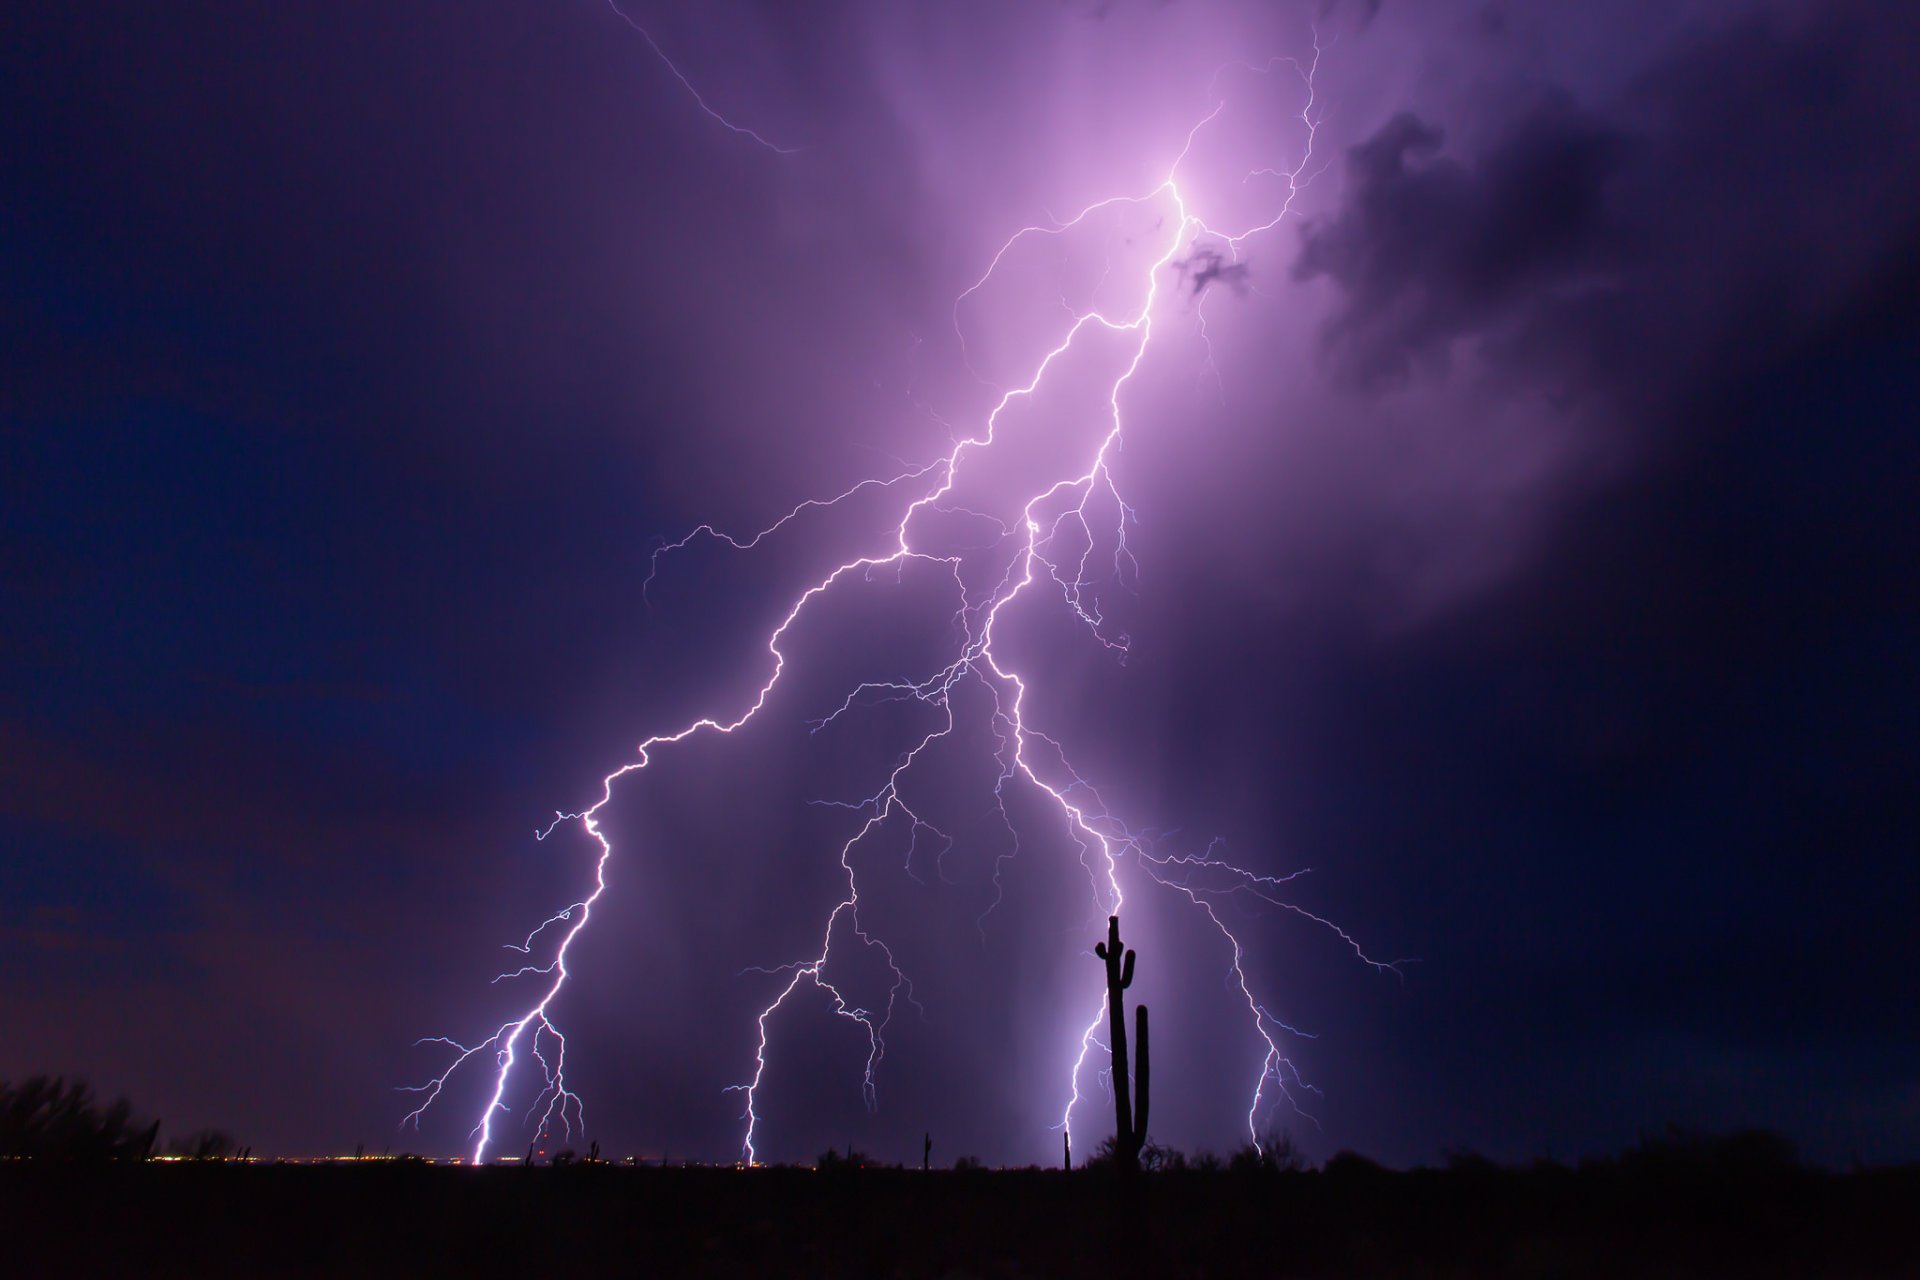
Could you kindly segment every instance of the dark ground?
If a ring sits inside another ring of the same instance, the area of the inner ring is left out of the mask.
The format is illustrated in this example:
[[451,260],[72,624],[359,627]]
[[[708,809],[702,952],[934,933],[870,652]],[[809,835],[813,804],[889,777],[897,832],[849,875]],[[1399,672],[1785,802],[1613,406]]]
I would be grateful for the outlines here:
[[486,1170],[394,1163],[326,1167],[156,1163],[96,1167],[0,1165],[0,1274],[551,1274],[579,1270],[642,1274],[964,1277],[1117,1275],[1806,1277],[1920,1276],[1920,1167],[1833,1175],[1797,1169],[1602,1168],[1507,1171],[1467,1162],[1449,1169],[1391,1173],[1356,1158],[1336,1158],[1325,1171],[1288,1173],[1187,1172],[1146,1176],[1132,1192],[1100,1173],[638,1169],[604,1165]]

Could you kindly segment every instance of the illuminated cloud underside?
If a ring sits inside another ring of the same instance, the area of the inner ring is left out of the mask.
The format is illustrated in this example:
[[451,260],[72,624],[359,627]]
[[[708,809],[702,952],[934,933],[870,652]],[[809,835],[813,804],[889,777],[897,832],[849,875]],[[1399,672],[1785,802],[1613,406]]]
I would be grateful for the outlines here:
[[[954,327],[965,350],[967,306],[1034,238],[1085,235],[1096,216],[1133,212],[1151,217],[1153,245],[1134,282],[1139,305],[1113,314],[1099,306],[1062,303],[1065,332],[1052,347],[1033,351],[1026,382],[1004,391],[982,424],[931,463],[863,481],[832,498],[804,501],[750,537],[734,537],[705,524],[656,552],[655,560],[705,536],[748,551],[806,514],[876,489],[899,495],[903,504],[889,543],[840,564],[799,593],[765,641],[772,668],[731,717],[712,715],[641,741],[634,757],[608,774],[592,806],[556,817],[542,838],[563,823],[578,824],[599,846],[591,890],[541,922],[515,948],[526,962],[495,980],[540,982],[539,998],[475,1044],[434,1036],[456,1055],[442,1072],[412,1090],[424,1096],[406,1120],[416,1124],[462,1067],[492,1068],[492,1086],[470,1135],[473,1162],[486,1158],[516,1075],[532,1060],[542,1084],[530,1114],[537,1134],[584,1127],[582,1100],[566,1085],[566,1040],[549,1013],[570,978],[568,951],[592,919],[615,848],[598,821],[620,778],[647,768],[656,753],[704,732],[730,735],[759,715],[788,667],[783,642],[801,617],[848,579],[919,565],[952,577],[954,643],[946,662],[919,680],[858,683],[815,729],[876,703],[912,699],[936,712],[936,726],[902,754],[872,794],[844,806],[862,817],[838,852],[846,892],[823,921],[818,952],[773,970],[787,981],[758,1016],[757,1046],[748,1078],[730,1087],[743,1095],[741,1158],[756,1162],[757,1096],[768,1073],[769,1019],[803,983],[824,991],[837,1015],[858,1024],[868,1041],[862,1095],[874,1108],[887,1028],[900,1000],[913,1000],[911,983],[883,939],[863,927],[852,853],[874,833],[899,824],[945,838],[904,801],[900,789],[929,747],[960,727],[954,694],[965,686],[983,691],[998,770],[993,800],[1017,847],[1018,835],[1004,805],[1005,787],[1026,787],[1055,807],[1085,866],[1100,914],[1122,911],[1124,868],[1204,912],[1228,952],[1231,975],[1265,1051],[1254,1073],[1246,1124],[1255,1141],[1270,1089],[1285,1097],[1299,1078],[1280,1046],[1290,1028],[1260,1003],[1242,967],[1243,945],[1215,907],[1231,895],[1249,895],[1334,931],[1365,963],[1382,969],[1342,929],[1278,896],[1291,876],[1263,876],[1205,853],[1165,855],[1131,832],[1069,763],[1061,743],[1027,718],[1024,706],[1032,674],[1017,670],[996,646],[996,630],[1007,607],[1034,590],[1054,592],[1096,642],[1124,654],[1126,636],[1110,634],[1093,594],[1099,580],[1124,579],[1132,564],[1125,533],[1132,512],[1121,498],[1108,462],[1122,439],[1124,393],[1152,347],[1157,304],[1183,288],[1199,299],[1195,317],[1204,338],[1207,286],[1238,278],[1244,241],[1278,226],[1313,173],[1317,50],[1311,63],[1282,58],[1242,70],[1263,76],[1285,67],[1300,79],[1305,143],[1292,166],[1248,171],[1279,188],[1270,218],[1231,232],[1214,227],[1191,207],[1179,173],[1195,140],[1220,113],[1223,101],[1194,124],[1161,183],[1146,192],[1098,199],[1065,221],[1017,230],[953,305]],[[973,466],[987,467],[1015,429],[1002,422],[1012,407],[1037,397],[1063,362],[1101,341],[1116,344],[1118,370],[1098,391],[1096,443],[1068,473],[1033,474],[999,515],[968,505],[961,491]],[[893,976],[882,1008],[868,1009],[850,1000],[827,974],[837,948],[871,948]],[[1060,1126],[1070,1133],[1106,1006],[1089,973],[1089,1021],[1063,1054]],[[706,114],[730,131],[782,156],[793,151],[727,119],[705,101],[647,31],[621,12]],[[995,531],[987,546],[947,547],[927,526],[943,518],[979,521]]]

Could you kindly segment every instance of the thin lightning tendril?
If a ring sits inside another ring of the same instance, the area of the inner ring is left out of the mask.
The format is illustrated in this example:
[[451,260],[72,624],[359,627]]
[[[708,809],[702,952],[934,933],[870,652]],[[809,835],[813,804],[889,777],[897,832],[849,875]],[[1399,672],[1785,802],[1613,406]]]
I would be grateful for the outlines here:
[[644,40],[654,54],[686,91],[702,112],[731,132],[749,139],[766,150],[783,155],[798,154],[799,149],[780,146],[754,130],[735,123],[710,105],[681,70],[666,53],[651,32],[621,8],[617,0],[608,0],[609,8]]
[[[592,890],[539,924],[513,949],[527,960],[494,981],[541,980],[539,999],[474,1045],[436,1036],[415,1043],[446,1046],[456,1055],[441,1073],[409,1090],[424,1096],[404,1122],[416,1125],[455,1074],[472,1059],[491,1057],[494,1079],[487,1102],[470,1133],[472,1162],[484,1160],[523,1052],[538,1064],[541,1087],[527,1115],[544,1105],[536,1131],[585,1128],[582,1101],[566,1085],[566,1042],[548,1014],[569,978],[568,956],[604,892],[613,848],[598,821],[620,780],[649,766],[655,753],[704,732],[731,735],[759,715],[787,669],[786,636],[811,605],[848,579],[920,564],[950,573],[958,597],[952,621],[958,650],[947,664],[920,679],[861,683],[808,728],[816,735],[859,707],[912,700],[941,712],[938,724],[898,757],[878,790],[859,799],[815,801],[862,816],[838,853],[846,890],[827,916],[816,954],[787,964],[745,971],[786,978],[757,1018],[757,1041],[749,1079],[727,1088],[744,1096],[742,1160],[756,1164],[757,1097],[769,1069],[772,1019],[803,984],[824,992],[835,1015],[858,1024],[868,1041],[861,1095],[869,1110],[877,1106],[877,1074],[886,1052],[885,1033],[902,999],[918,1008],[909,979],[884,941],[862,926],[853,854],[879,831],[907,823],[906,871],[911,875],[923,832],[942,841],[936,870],[953,840],[913,809],[900,790],[921,757],[958,728],[954,699],[964,685],[987,693],[998,766],[992,803],[1011,840],[993,863],[994,900],[979,919],[980,929],[1001,901],[1003,866],[1019,852],[1020,838],[1006,809],[1006,787],[1023,782],[1051,804],[1087,872],[1096,915],[1118,914],[1124,900],[1119,866],[1128,857],[1146,882],[1183,897],[1204,913],[1230,949],[1227,983],[1244,1001],[1264,1050],[1246,1119],[1253,1141],[1270,1087],[1292,1103],[1289,1083],[1310,1090],[1281,1048],[1282,1034],[1301,1034],[1271,1014],[1255,996],[1243,965],[1244,947],[1218,908],[1230,899],[1247,899],[1291,912],[1333,933],[1365,963],[1383,970],[1346,931],[1278,895],[1303,870],[1280,876],[1260,875],[1219,858],[1217,841],[1200,855],[1161,855],[1112,815],[1098,791],[1075,771],[1058,741],[1030,723],[1025,710],[1028,682],[994,647],[1003,612],[1037,584],[1049,584],[1095,639],[1124,659],[1128,638],[1109,635],[1089,577],[1097,512],[1113,519],[1112,579],[1124,584],[1138,573],[1125,539],[1134,512],[1119,495],[1109,460],[1122,438],[1121,396],[1147,356],[1164,275],[1184,250],[1228,255],[1238,265],[1245,240],[1280,224],[1310,181],[1318,125],[1313,84],[1322,49],[1317,38],[1311,63],[1281,58],[1243,69],[1262,75],[1285,63],[1305,85],[1303,154],[1291,169],[1254,169],[1244,180],[1279,179],[1286,189],[1274,216],[1235,233],[1214,228],[1191,210],[1177,180],[1196,138],[1226,108],[1223,100],[1192,126],[1165,179],[1148,193],[1097,200],[1067,220],[1020,228],[1001,245],[984,272],[955,299],[951,317],[968,370],[984,384],[967,353],[962,310],[1024,239],[1066,234],[1106,209],[1169,204],[1171,230],[1144,275],[1144,297],[1136,312],[1114,318],[1095,306],[1069,313],[1066,334],[1034,363],[1026,383],[1003,389],[978,433],[957,437],[945,457],[855,484],[831,498],[805,500],[753,535],[739,539],[705,524],[654,551],[645,586],[651,587],[663,556],[705,536],[746,552],[816,509],[832,508],[861,492],[921,485],[893,529],[892,546],[839,564],[799,593],[766,640],[772,671],[734,718],[706,717],[639,743],[634,757],[603,778],[599,799],[579,812],[559,813],[538,836],[543,840],[563,823],[576,824],[597,844]],[[1106,388],[1106,431],[1084,469],[1033,490],[1016,523],[951,501],[968,457],[992,450],[1008,408],[1036,396],[1057,364],[1088,334],[1103,333],[1126,343],[1124,366]],[[892,978],[883,1004],[871,1010],[849,998],[829,975],[837,941],[878,954]],[[915,529],[928,513],[978,518],[998,533],[987,542],[942,555],[916,548]],[[1103,1045],[1104,993],[1079,1037],[1059,1126],[1070,1133],[1089,1053]],[[971,595],[962,568],[963,553],[1009,542],[1018,542],[992,590]],[[711,109],[647,32],[610,1],[708,113],[726,127],[784,155],[786,151]],[[557,932],[549,960],[535,963],[535,944]],[[1198,332],[1206,340],[1204,311],[1195,307]]]

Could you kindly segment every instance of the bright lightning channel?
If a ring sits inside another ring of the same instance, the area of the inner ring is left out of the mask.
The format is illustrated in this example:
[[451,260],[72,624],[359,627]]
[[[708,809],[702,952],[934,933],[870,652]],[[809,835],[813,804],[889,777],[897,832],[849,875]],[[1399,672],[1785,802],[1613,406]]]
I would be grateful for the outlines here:
[[[649,585],[662,557],[705,535],[747,551],[812,510],[832,507],[868,489],[913,491],[886,546],[835,567],[796,596],[765,642],[772,669],[735,716],[708,716],[639,743],[634,757],[604,777],[598,800],[578,812],[557,814],[542,839],[563,823],[576,823],[598,846],[591,889],[510,946],[528,961],[494,980],[542,979],[538,1000],[472,1046],[443,1036],[423,1040],[455,1051],[446,1069],[410,1091],[424,1096],[403,1122],[417,1125],[457,1071],[475,1060],[492,1063],[492,1088],[470,1136],[472,1163],[484,1161],[523,1054],[539,1066],[536,1133],[584,1128],[583,1103],[566,1084],[566,1041],[549,1014],[570,976],[567,957],[605,891],[613,848],[598,820],[621,778],[648,768],[656,753],[702,733],[730,735],[759,715],[787,669],[784,639],[810,607],[847,578],[912,562],[941,567],[952,575],[957,592],[958,649],[947,664],[920,681],[876,681],[857,685],[816,730],[861,704],[910,698],[942,712],[941,722],[901,756],[876,792],[845,807],[866,815],[838,852],[846,892],[827,915],[816,954],[766,972],[787,980],[758,1016],[753,1067],[746,1082],[728,1088],[744,1095],[742,1160],[757,1164],[758,1094],[767,1074],[771,1019],[804,983],[825,992],[835,1014],[860,1025],[869,1044],[861,1091],[872,1108],[887,1028],[901,998],[913,1003],[912,985],[885,943],[862,926],[852,854],[874,831],[904,818],[916,842],[922,831],[947,839],[903,800],[900,787],[927,749],[956,730],[954,692],[968,682],[988,692],[999,773],[993,792],[1000,817],[1018,843],[1004,805],[1005,787],[1023,783],[1055,806],[1088,871],[1098,915],[1118,914],[1124,901],[1119,866],[1128,856],[1147,882],[1185,898],[1206,915],[1229,949],[1229,975],[1265,1048],[1246,1117],[1252,1139],[1270,1087],[1291,1102],[1289,1082],[1309,1089],[1281,1048],[1282,1034],[1302,1034],[1273,1016],[1256,998],[1243,966],[1243,945],[1216,909],[1217,902],[1239,894],[1282,908],[1334,932],[1367,965],[1390,970],[1334,924],[1277,896],[1291,876],[1263,876],[1216,857],[1217,843],[1202,855],[1162,856],[1113,816],[1097,790],[1072,769],[1059,742],[1029,722],[1025,708],[1029,683],[994,647],[1002,612],[1036,585],[1050,584],[1098,642],[1124,653],[1127,639],[1106,634],[1098,608],[1088,603],[1093,538],[1089,506],[1098,497],[1114,504],[1114,570],[1130,559],[1124,531],[1132,510],[1121,500],[1108,460],[1123,436],[1122,396],[1150,349],[1163,278],[1183,251],[1239,265],[1245,241],[1280,224],[1310,180],[1319,123],[1314,87],[1321,46],[1309,64],[1283,58],[1243,68],[1259,76],[1287,64],[1305,86],[1303,153],[1292,168],[1254,170],[1246,176],[1283,179],[1285,192],[1271,218],[1231,233],[1211,226],[1191,208],[1177,179],[1196,139],[1225,109],[1222,100],[1194,124],[1163,180],[1149,191],[1094,201],[1066,220],[1022,227],[1006,240],[982,273],[953,303],[953,321],[964,353],[963,304],[992,280],[1016,245],[1029,237],[1064,235],[1105,209],[1170,204],[1164,241],[1143,274],[1144,295],[1137,311],[1113,317],[1096,306],[1074,314],[1064,337],[1034,360],[1027,382],[1003,392],[977,432],[958,439],[944,458],[882,478],[866,479],[831,498],[805,500],[751,537],[736,538],[705,524],[654,552]],[[1125,364],[1105,389],[1106,430],[1082,470],[1037,485],[1015,523],[993,520],[1015,547],[996,585],[982,598],[970,598],[959,556],[916,547],[915,524],[923,512],[983,514],[948,504],[968,459],[992,450],[1008,407],[1035,396],[1064,356],[1095,331],[1127,342]],[[877,951],[893,978],[883,1007],[873,1011],[851,1001],[826,975],[836,942]],[[1060,1126],[1070,1134],[1082,1076],[1106,1011],[1103,992],[1072,1056]],[[772,151],[788,152],[711,109],[648,33],[614,4],[710,117]],[[1086,542],[1075,561],[1055,557],[1055,547],[1070,524]],[[545,963],[534,963],[534,946],[549,934],[558,936]]]

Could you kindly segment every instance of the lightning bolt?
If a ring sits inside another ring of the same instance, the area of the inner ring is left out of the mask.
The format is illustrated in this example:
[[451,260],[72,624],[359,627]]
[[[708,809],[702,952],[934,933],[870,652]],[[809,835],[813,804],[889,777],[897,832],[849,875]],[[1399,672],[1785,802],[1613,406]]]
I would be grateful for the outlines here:
[[637,21],[614,0],[608,0],[609,8],[642,38],[656,57],[685,90],[702,112],[726,129],[739,136],[744,137],[770,152],[783,155],[796,155],[800,149],[780,146],[754,130],[736,123],[710,105],[680,68],[666,53],[649,29]]
[[[803,985],[823,991],[835,1015],[857,1024],[867,1039],[862,1098],[874,1108],[887,1029],[901,1002],[915,1003],[912,984],[883,939],[862,925],[853,854],[877,832],[907,826],[909,875],[922,837],[953,841],[915,810],[901,790],[929,750],[957,730],[961,690],[982,691],[998,769],[992,801],[1014,844],[995,861],[993,912],[1000,902],[1002,868],[1020,842],[1004,803],[1008,787],[1024,787],[1051,806],[1088,875],[1095,917],[1121,913],[1123,864],[1135,871],[1141,887],[1179,896],[1205,915],[1226,946],[1228,984],[1242,997],[1263,1048],[1246,1122],[1254,1141],[1270,1089],[1291,1101],[1290,1085],[1309,1089],[1281,1047],[1284,1036],[1301,1034],[1265,1009],[1246,974],[1243,945],[1218,908],[1239,897],[1285,910],[1335,934],[1364,964],[1391,971],[1398,962],[1373,961],[1345,931],[1281,896],[1292,875],[1264,876],[1223,859],[1217,842],[1201,854],[1169,855],[1132,833],[1026,709],[1030,680],[995,643],[1009,607],[1036,591],[1054,592],[1095,641],[1124,657],[1128,638],[1110,634],[1097,600],[1096,545],[1111,538],[1111,580],[1125,584],[1132,561],[1125,534],[1134,514],[1117,489],[1110,460],[1122,444],[1124,393],[1149,354],[1165,281],[1184,251],[1238,264],[1247,240],[1280,224],[1312,178],[1318,116],[1313,85],[1322,49],[1316,36],[1314,59],[1237,65],[1258,76],[1288,65],[1305,88],[1303,151],[1291,167],[1252,170],[1244,180],[1284,183],[1270,217],[1235,231],[1212,226],[1192,208],[1179,177],[1197,138],[1227,108],[1223,98],[1193,124],[1163,180],[1147,191],[1097,199],[1072,216],[1015,230],[952,305],[952,321],[969,369],[964,319],[969,304],[1028,240],[1068,236],[1109,210],[1160,211],[1151,258],[1141,270],[1138,307],[1122,312],[1066,306],[1064,333],[1031,361],[1025,381],[1003,390],[977,430],[956,439],[945,456],[856,484],[832,497],[801,501],[766,527],[742,538],[705,525],[655,550],[646,583],[650,588],[663,557],[705,536],[746,552],[813,512],[870,490],[899,494],[904,503],[888,542],[836,566],[799,592],[766,638],[767,673],[729,716],[709,716],[640,742],[634,756],[604,777],[596,801],[577,812],[559,814],[539,835],[543,840],[563,823],[578,825],[597,846],[591,890],[538,925],[514,948],[526,961],[495,981],[536,980],[539,997],[472,1046],[442,1036],[419,1042],[452,1049],[452,1062],[415,1091],[424,1096],[405,1121],[416,1125],[456,1072],[475,1060],[492,1067],[491,1093],[469,1135],[473,1163],[485,1159],[517,1069],[530,1056],[540,1071],[538,1132],[585,1127],[582,1101],[566,1086],[566,1042],[549,1014],[569,979],[568,957],[604,893],[614,851],[598,820],[623,778],[646,769],[658,753],[702,734],[731,735],[758,717],[789,667],[786,641],[803,616],[848,580],[923,565],[953,584],[953,648],[941,667],[914,679],[860,683],[811,727],[816,734],[861,707],[912,700],[936,712],[934,725],[898,757],[876,791],[855,800],[818,802],[848,809],[861,819],[838,851],[846,889],[823,922],[818,948],[805,958],[757,972],[785,979],[760,1013],[752,1069],[744,1082],[728,1087],[743,1097],[741,1159],[756,1164],[757,1098],[769,1070],[770,1021]],[[1078,467],[1035,479],[1012,519],[966,505],[959,490],[972,465],[992,457],[1013,407],[1033,401],[1065,359],[1101,340],[1118,344],[1118,371],[1105,384],[1097,442]],[[892,977],[883,1005],[871,1010],[854,1001],[832,977],[835,957],[855,946],[878,956]],[[1073,1050],[1059,1126],[1071,1131],[1085,1069],[1106,1012],[1103,991]],[[993,531],[986,547],[942,548],[925,527],[942,516],[976,517]],[[715,114],[675,67],[674,73],[710,116],[774,151],[784,150]],[[975,553],[992,555],[981,587]],[[1205,339],[1205,313],[1195,306],[1198,332]],[[1206,280],[1191,273],[1203,304]],[[627,19],[659,54],[650,34]]]

